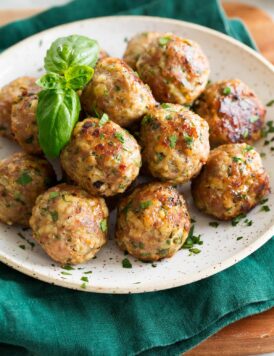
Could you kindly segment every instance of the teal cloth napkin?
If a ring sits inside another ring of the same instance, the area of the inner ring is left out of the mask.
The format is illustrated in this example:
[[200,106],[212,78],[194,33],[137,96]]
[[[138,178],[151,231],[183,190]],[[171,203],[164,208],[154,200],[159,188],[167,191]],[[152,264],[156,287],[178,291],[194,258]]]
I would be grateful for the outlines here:
[[[177,355],[193,347],[223,327],[243,317],[263,311],[274,306],[274,261],[273,257],[274,243],[273,239],[256,252],[236,265],[223,272],[201,281],[185,286],[165,291],[134,295],[107,295],[79,292],[48,285],[25,276],[3,265],[0,265],[0,354],[6,356],[26,355],[77,356],[88,355],[109,356],[138,355],[160,356]],[[98,0],[77,0],[63,7],[54,8],[29,19],[16,22],[0,28],[0,49],[2,50],[24,38],[37,32],[62,23],[92,17],[116,14],[151,15],[175,18],[198,23],[226,33],[253,47],[254,43],[242,23],[235,20],[231,21],[226,18],[217,1],[183,0],[161,0],[147,1],[107,0],[99,2]]]

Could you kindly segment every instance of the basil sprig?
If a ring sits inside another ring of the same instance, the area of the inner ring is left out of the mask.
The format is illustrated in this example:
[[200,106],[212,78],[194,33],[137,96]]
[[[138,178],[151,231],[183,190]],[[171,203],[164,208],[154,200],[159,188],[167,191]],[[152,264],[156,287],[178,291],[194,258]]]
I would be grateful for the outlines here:
[[76,91],[81,90],[91,79],[94,72],[93,68],[98,58],[99,51],[99,47],[96,41],[83,36],[72,35],[64,38],[60,38],[53,42],[45,57],[45,68],[48,72],[37,80],[37,84],[44,89],[38,95],[38,105],[36,117],[37,118],[39,143],[44,153],[51,158],[59,156],[60,152],[63,148],[70,140],[73,129],[79,118],[79,114],[81,109],[79,97]]

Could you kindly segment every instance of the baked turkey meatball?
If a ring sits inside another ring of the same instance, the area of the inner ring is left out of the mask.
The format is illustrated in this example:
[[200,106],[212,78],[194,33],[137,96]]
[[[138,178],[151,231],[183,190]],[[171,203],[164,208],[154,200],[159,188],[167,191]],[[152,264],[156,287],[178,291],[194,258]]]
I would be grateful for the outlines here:
[[24,226],[28,226],[32,208],[38,195],[39,195],[49,188],[55,181],[55,174],[49,163],[44,159],[40,159],[23,152],[18,152],[0,162],[0,221],[10,225],[15,224],[20,224]]
[[78,187],[66,184],[61,184],[50,189],[38,197],[32,212],[32,216],[30,222],[34,237],[39,243],[47,254],[54,260],[63,264],[69,263],[76,264],[86,262],[94,256],[107,241],[107,226],[108,210],[103,198],[95,197],[90,195],[85,191]]
[[36,120],[36,114],[38,102],[38,97],[36,94],[24,96],[18,103],[12,105],[11,121],[11,125],[14,136],[19,145],[27,152],[31,154],[43,154],[38,140],[38,128]]
[[124,61],[132,68],[136,71],[136,63],[140,56],[142,54],[147,50],[152,40],[161,36],[161,33],[157,32],[144,32],[136,35],[130,39],[127,45],[125,52],[123,56]]
[[209,63],[207,58],[198,44],[190,40],[181,38],[172,34],[167,34],[157,38],[151,42],[148,48],[138,59],[136,66],[141,79],[149,85],[156,100],[160,102],[168,102],[178,104],[190,104],[201,94],[207,83],[209,76]]
[[103,122],[104,116],[101,120],[94,118],[89,118],[77,124],[73,132],[72,138],[70,142],[64,149],[61,154],[61,164],[68,177],[88,191],[92,194],[98,195],[111,196],[125,191],[126,189],[138,175],[141,164],[140,148],[133,136],[112,121]]
[[220,146],[211,151],[210,156],[200,175],[192,182],[192,193],[195,204],[200,210],[221,220],[229,220],[241,214],[249,211],[257,204],[270,192],[269,176],[265,171],[259,154],[255,150],[252,146],[243,143],[241,144],[228,144]]
[[25,95],[36,93],[40,91],[40,88],[35,84],[36,79],[32,77],[21,77],[14,80],[5,86],[0,90],[0,135],[8,138],[13,140],[13,135],[11,129],[11,115],[12,105],[22,98]]
[[100,115],[106,112],[112,120],[123,127],[126,127],[139,120],[148,110],[151,106],[155,105],[155,101],[148,86],[146,86],[126,63],[120,59],[108,57],[99,61],[95,69],[94,76],[84,89],[81,98],[83,108],[87,113]]
[[207,122],[191,111],[180,105],[170,104],[164,104],[151,110],[142,120],[140,138],[141,145],[143,149],[142,154],[143,161],[150,172],[153,176],[165,181],[176,184],[183,183],[189,181],[193,176],[197,175],[202,167],[206,162],[209,154],[209,148],[208,127]]
[[171,185],[160,183],[150,183],[150,184],[138,187],[128,196],[122,199],[118,206],[118,210],[116,230],[116,241],[119,247],[139,259],[145,261],[156,261],[163,258],[173,256],[182,246],[188,235],[190,224],[190,217],[183,197]]
[[208,122],[210,129],[210,142],[213,147],[223,144],[230,143],[239,143],[241,142],[252,143],[261,138],[261,132],[265,122],[265,118],[266,110],[256,95],[246,84],[239,79],[222,81],[209,85],[199,98],[195,104],[194,110]]

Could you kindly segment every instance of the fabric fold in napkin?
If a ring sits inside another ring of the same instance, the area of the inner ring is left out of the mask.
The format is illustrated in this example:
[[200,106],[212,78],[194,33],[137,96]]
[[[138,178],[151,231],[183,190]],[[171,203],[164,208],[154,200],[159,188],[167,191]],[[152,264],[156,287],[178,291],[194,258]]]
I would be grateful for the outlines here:
[[[177,355],[191,348],[223,327],[243,317],[260,312],[274,306],[274,261],[273,257],[274,243],[273,239],[252,255],[230,268],[207,279],[185,286],[164,291],[134,295],[115,295],[78,292],[46,284],[26,276],[1,264],[0,271],[0,355],[48,355],[55,356],[78,355],[112,356],[135,355]],[[3,50],[22,39],[35,33],[59,24],[92,17],[122,14],[160,16],[180,19],[201,24],[228,34],[252,47],[254,44],[243,24],[236,20],[231,21],[227,19],[217,1],[183,0],[156,0],[152,1],[106,0],[100,2],[96,0],[77,0],[63,7],[53,8],[32,18],[10,24],[0,28],[0,49]]]

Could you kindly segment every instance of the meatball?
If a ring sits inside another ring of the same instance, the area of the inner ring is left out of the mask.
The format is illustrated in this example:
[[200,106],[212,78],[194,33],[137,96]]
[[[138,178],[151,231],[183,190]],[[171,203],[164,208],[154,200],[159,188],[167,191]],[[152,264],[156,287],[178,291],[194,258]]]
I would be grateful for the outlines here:
[[155,105],[155,101],[148,86],[146,86],[126,63],[120,59],[108,57],[99,61],[95,69],[94,75],[92,79],[84,89],[81,98],[83,108],[87,113],[100,115],[106,112],[113,121],[124,127],[126,127],[139,120],[148,110],[151,106]]
[[173,256],[181,247],[187,238],[190,227],[190,217],[183,197],[171,185],[160,183],[151,183],[147,185],[137,187],[128,197],[122,199],[118,206],[118,212],[116,230],[116,241],[119,247],[139,259],[145,261],[156,261],[163,258]]
[[54,260],[63,264],[70,263],[74,264],[83,263],[92,258],[101,248],[107,241],[107,226],[108,210],[103,198],[95,197],[90,195],[85,191],[78,187],[66,184],[60,184],[50,189],[38,197],[32,212],[32,216],[30,222],[34,237],[39,243],[48,255]]
[[39,195],[49,188],[55,181],[55,174],[50,164],[44,159],[34,157],[23,152],[18,152],[0,162],[0,221],[1,221],[9,225],[16,224],[20,224],[24,226],[28,226],[32,208],[38,195]]
[[11,121],[11,125],[14,136],[19,145],[27,152],[31,154],[43,154],[38,140],[38,128],[36,120],[36,114],[38,102],[38,96],[35,94],[24,97],[17,103],[12,106]]
[[228,144],[220,146],[211,151],[210,156],[200,175],[192,182],[192,193],[195,204],[200,210],[221,220],[229,220],[252,209],[257,204],[270,192],[269,176],[265,171],[259,154],[255,150],[252,146],[243,143],[241,144]]
[[35,80],[37,79],[30,77],[21,77],[14,80],[5,86],[0,90],[0,135],[8,138],[13,140],[13,135],[11,129],[11,117],[12,105],[22,98],[22,96],[40,92],[40,88],[36,85]]
[[98,195],[111,196],[125,191],[126,189],[138,175],[141,164],[141,158],[139,145],[134,138],[125,130],[110,120],[106,122],[102,121],[107,117],[105,114],[101,120],[94,118],[89,118],[77,124],[73,132],[72,138],[70,142],[64,149],[61,154],[61,164],[68,177],[88,191],[92,194]]
[[162,37],[157,38],[151,42],[148,48],[139,58],[136,64],[137,70],[142,80],[149,85],[156,100],[160,102],[168,102],[178,104],[190,104],[199,96],[206,86],[209,76],[209,63],[207,58],[198,44],[190,40],[181,38],[172,34],[167,34]]
[[124,61],[132,68],[136,71],[136,63],[140,56],[142,54],[147,50],[152,40],[161,36],[161,33],[155,32],[144,32],[136,35],[128,41],[127,47],[123,56]]
[[194,113],[182,106],[173,104],[164,104],[151,110],[142,120],[140,137],[142,149],[142,158],[147,168],[153,176],[172,183],[177,184],[186,182],[199,173],[202,165],[206,163],[209,153],[209,141],[208,126],[205,120],[204,120]]
[[261,138],[261,134],[265,121],[266,110],[258,98],[250,88],[240,80],[230,80],[222,81],[209,85],[199,98],[195,104],[194,110],[208,122],[210,129],[210,142],[213,147],[228,143],[239,143],[241,142],[252,143]]

